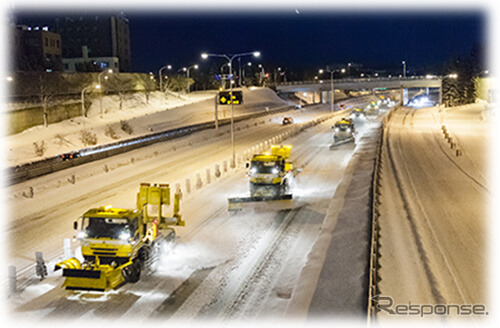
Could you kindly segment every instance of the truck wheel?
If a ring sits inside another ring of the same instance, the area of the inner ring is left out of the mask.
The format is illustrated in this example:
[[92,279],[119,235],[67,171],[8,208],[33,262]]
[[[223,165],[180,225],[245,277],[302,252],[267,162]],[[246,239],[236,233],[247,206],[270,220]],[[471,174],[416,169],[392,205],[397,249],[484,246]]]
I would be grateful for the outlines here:
[[135,283],[139,281],[140,277],[141,270],[140,261],[136,260],[135,260],[132,264],[124,268],[123,267],[122,274],[123,276],[125,281],[129,283]]
[[138,255],[138,257],[141,262],[144,263],[150,258],[151,250],[150,246],[144,246],[139,250]]

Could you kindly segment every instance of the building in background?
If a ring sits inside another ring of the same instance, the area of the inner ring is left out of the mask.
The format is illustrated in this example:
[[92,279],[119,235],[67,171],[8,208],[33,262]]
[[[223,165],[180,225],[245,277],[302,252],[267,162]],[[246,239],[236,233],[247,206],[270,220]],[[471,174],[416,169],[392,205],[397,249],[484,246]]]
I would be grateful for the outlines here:
[[[105,69],[112,69],[117,72],[131,72],[131,58],[129,24],[127,17],[122,13],[117,15],[98,13],[99,14],[69,15],[45,15],[13,16],[10,24],[15,30],[12,37],[12,43],[14,43],[13,60],[16,70],[33,70],[31,62],[36,61],[36,70],[40,70],[40,64],[43,68],[55,70],[92,72],[101,71]],[[37,38],[41,41],[32,40]]]
[[[107,16],[103,15],[69,16],[54,19],[54,30],[61,35],[62,45],[62,55],[65,63],[77,62],[81,62],[88,59],[92,65],[97,65],[96,69],[101,70],[110,68],[116,71],[128,72],[131,71],[130,37],[129,32],[129,22],[124,14]],[[115,64],[118,58],[118,67],[108,67]]]
[[48,26],[40,27],[32,27],[24,25],[18,25],[11,28],[12,33],[11,38],[12,52],[11,62],[13,70],[24,71],[62,71],[62,43],[60,34],[49,31]]
[[98,72],[111,69],[115,72],[119,72],[119,57],[90,57],[87,46],[82,46],[82,57],[67,58],[63,58],[62,61],[63,67],[65,72],[71,73],[78,72]]

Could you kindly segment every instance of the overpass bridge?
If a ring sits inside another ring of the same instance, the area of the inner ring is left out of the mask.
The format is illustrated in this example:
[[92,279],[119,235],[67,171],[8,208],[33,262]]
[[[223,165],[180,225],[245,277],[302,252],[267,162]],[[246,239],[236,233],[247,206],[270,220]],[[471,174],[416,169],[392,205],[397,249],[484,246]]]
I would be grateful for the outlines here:
[[[383,89],[397,89],[401,90],[401,97],[405,105],[408,100],[408,89],[419,88],[427,88],[425,89],[436,88],[439,90],[439,103],[441,103],[442,87],[442,77],[432,76],[414,76],[406,78],[396,77],[366,78],[346,79],[333,79],[333,88],[336,90],[369,90],[373,91]],[[287,93],[306,92],[315,94],[319,94],[321,100],[325,91],[327,99],[331,99],[330,93],[332,89],[331,80],[329,79],[323,80],[319,79],[312,81],[300,81],[284,82],[277,86],[277,90],[282,93]]]

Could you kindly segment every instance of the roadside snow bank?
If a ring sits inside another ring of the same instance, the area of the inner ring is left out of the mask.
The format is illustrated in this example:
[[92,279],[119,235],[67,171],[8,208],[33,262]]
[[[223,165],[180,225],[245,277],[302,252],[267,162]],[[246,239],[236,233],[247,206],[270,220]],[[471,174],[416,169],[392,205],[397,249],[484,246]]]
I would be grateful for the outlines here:
[[[102,103],[102,118],[99,98],[94,100],[88,111],[86,118],[76,117],[47,126],[35,126],[15,135],[5,136],[1,139],[6,149],[6,166],[14,166],[27,163],[93,146],[99,146],[167,130],[183,126],[214,120],[214,99],[216,90],[195,92],[180,96],[170,94],[166,96],[158,92],[151,93],[148,100],[141,94],[127,95],[120,109],[120,99],[117,95],[103,96]],[[244,103],[235,107],[235,116],[246,114],[250,111],[270,109],[287,104],[280,98],[272,90],[265,88],[257,88],[250,90],[243,88]],[[219,106],[219,119],[229,117],[229,106]]]
[[380,124],[375,124],[364,135],[361,139],[332,200],[325,218],[320,235],[308,256],[307,263],[301,273],[300,281],[294,291],[289,305],[287,309],[287,314],[303,320],[307,318],[321,319],[326,316],[353,315],[360,317],[364,315],[366,310],[367,299],[370,232],[371,228],[370,190],[378,136],[380,132]]

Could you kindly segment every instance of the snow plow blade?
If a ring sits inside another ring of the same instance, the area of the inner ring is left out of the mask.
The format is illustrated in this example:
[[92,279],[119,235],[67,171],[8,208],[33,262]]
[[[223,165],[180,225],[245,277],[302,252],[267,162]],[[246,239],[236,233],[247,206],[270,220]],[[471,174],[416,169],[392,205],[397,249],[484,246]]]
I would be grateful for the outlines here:
[[284,194],[286,195],[270,196],[262,196],[244,197],[240,197],[228,198],[229,207],[228,210],[231,211],[236,211],[241,210],[241,207],[237,204],[256,202],[278,201],[283,200],[290,200],[293,198],[292,194]]
[[62,276],[66,278],[62,286],[69,290],[99,291],[102,292],[112,289],[119,285],[125,281],[122,272],[123,265],[118,267],[114,267],[109,265],[101,265],[98,267],[82,269],[79,261],[75,257],[56,264],[55,269],[56,270],[63,268]]
[[102,268],[92,270],[80,269],[63,269],[63,277],[65,277],[65,281],[63,285],[67,290],[75,290],[98,291],[104,292],[104,291],[112,289],[124,282],[124,279],[122,275],[121,269],[117,269],[110,267],[100,267]]
[[330,145],[330,150],[332,150],[339,146],[352,142],[354,142],[354,138],[351,138],[343,140],[337,142]]

